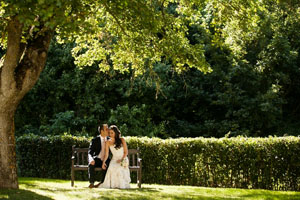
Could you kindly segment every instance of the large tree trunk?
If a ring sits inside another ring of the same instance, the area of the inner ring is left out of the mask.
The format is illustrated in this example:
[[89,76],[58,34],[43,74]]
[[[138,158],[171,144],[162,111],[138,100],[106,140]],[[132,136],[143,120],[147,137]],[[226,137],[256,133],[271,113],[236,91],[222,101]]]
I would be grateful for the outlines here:
[[16,160],[14,130],[14,113],[10,112],[5,113],[1,112],[0,115],[0,188],[18,188],[17,172],[16,167]]
[[3,64],[0,68],[0,146],[0,188],[11,188],[15,189],[18,188],[17,170],[16,161],[16,152],[14,130],[14,117],[16,109],[21,100],[28,91],[33,87],[45,65],[49,45],[54,31],[41,27],[42,32],[38,32],[29,39],[26,44],[21,43],[22,33],[24,35],[23,26],[16,18],[12,18],[7,27],[8,33],[7,48]]

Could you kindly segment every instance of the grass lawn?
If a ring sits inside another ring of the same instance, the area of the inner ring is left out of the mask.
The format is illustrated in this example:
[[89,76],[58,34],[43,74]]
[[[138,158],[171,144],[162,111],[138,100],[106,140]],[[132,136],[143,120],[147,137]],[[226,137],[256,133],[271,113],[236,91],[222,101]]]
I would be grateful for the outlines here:
[[140,190],[135,184],[131,184],[132,188],[124,190],[114,189],[91,189],[87,188],[89,182],[85,181],[75,181],[75,187],[70,187],[70,181],[51,179],[29,178],[19,178],[19,190],[0,190],[0,199],[25,200],[50,200],[54,199],[61,200],[95,199],[96,200],[103,199],[107,200],[112,199],[119,199],[126,200],[133,199],[139,200],[146,199],[144,200],[152,199],[159,200],[172,199],[176,200],[185,199],[223,200],[234,199],[242,199],[261,200],[274,199],[283,200],[294,199],[292,200],[300,199],[300,192],[283,192],[279,191],[257,190],[235,189],[214,188],[210,188],[186,186],[173,186],[157,185],[143,184]]

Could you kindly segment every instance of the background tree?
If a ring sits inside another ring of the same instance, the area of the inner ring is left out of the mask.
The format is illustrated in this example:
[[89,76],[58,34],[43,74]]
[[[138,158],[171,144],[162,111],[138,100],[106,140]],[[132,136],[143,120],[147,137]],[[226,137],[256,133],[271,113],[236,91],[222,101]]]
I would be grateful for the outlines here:
[[[278,122],[277,131],[288,133],[293,132],[298,133],[299,117],[299,104],[297,100],[299,95],[299,82],[298,80],[300,59],[299,54],[299,27],[300,23],[299,19],[299,1],[276,1],[238,1],[240,0],[225,2],[217,0],[213,2],[216,6],[213,22],[216,27],[216,35],[224,38],[224,42],[231,50],[235,57],[236,66],[246,65],[250,67],[256,74],[260,76],[259,81],[260,85],[259,92],[263,94],[262,99],[273,99],[271,103],[257,102],[256,107],[260,109],[259,113],[253,112],[249,117],[260,114],[268,117],[273,112],[280,113],[274,118],[269,118],[268,122],[260,125],[263,129],[269,127],[276,121]],[[272,112],[265,112],[271,108],[273,108]]]

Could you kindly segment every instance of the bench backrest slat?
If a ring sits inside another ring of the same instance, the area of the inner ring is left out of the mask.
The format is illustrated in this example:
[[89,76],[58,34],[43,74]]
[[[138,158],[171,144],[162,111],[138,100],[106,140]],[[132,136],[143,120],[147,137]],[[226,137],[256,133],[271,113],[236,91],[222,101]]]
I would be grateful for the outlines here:
[[133,163],[131,164],[134,166],[136,166],[136,157],[134,153],[132,156]]
[[75,151],[80,152],[88,152],[88,148],[74,148]]
[[76,155],[77,155],[76,158],[77,156],[76,162],[77,160],[77,165],[81,164],[80,163],[79,160],[80,156],[79,158],[79,152],[77,150]]
[[128,154],[138,154],[139,152],[139,150],[137,149],[129,149],[128,152]]
[[128,150],[128,154],[130,165],[131,166],[137,166],[137,161],[139,157],[139,151],[140,153],[139,149],[130,149]]
[[85,154],[83,153],[81,153],[81,162],[84,163],[85,159]]

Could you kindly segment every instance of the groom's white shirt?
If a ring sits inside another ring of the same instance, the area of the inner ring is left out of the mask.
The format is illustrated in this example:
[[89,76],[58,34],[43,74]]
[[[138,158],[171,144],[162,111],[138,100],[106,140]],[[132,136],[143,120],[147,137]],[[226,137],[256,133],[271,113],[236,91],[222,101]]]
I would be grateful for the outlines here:
[[105,143],[107,139],[105,138],[107,137],[102,137],[100,134],[101,144],[101,149],[99,154],[98,157],[100,159],[103,161],[105,156]]

